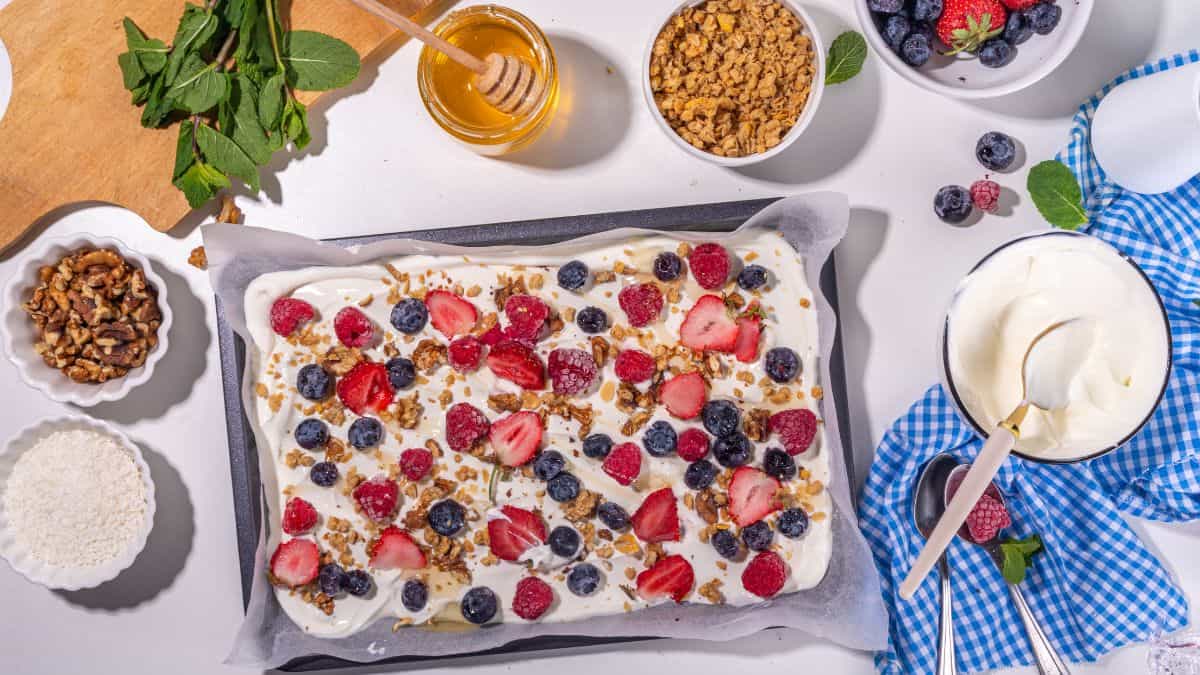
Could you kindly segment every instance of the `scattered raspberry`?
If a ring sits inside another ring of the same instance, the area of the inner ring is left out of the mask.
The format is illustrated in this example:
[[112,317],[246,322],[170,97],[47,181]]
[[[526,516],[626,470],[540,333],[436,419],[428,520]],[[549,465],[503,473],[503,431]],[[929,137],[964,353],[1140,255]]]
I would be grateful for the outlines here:
[[641,468],[641,450],[636,444],[629,442],[615,446],[604,460],[602,470],[619,483],[626,486],[632,484],[640,474]]
[[479,368],[483,360],[484,345],[478,338],[468,335],[457,338],[451,342],[448,348],[448,359],[452,368],[461,373],[473,372]]
[[644,351],[633,349],[627,349],[620,352],[615,361],[615,371],[618,378],[627,383],[637,383],[649,380],[653,377],[656,371],[656,363],[653,357]]
[[335,315],[333,323],[335,332],[339,340],[348,347],[363,347],[372,341],[375,333],[374,326],[369,318],[360,309],[353,307],[344,307]]
[[308,531],[317,524],[318,514],[312,504],[301,498],[293,497],[286,504],[282,522],[282,530],[289,535],[299,535]]
[[624,287],[619,293],[618,301],[621,308],[626,314],[631,325],[635,327],[642,327],[654,322],[658,319],[662,311],[664,303],[662,293],[654,283],[643,283]]
[[276,299],[270,310],[270,323],[273,331],[283,337],[289,337],[301,324],[313,319],[315,315],[315,310],[310,304],[302,300],[288,297]]
[[393,518],[398,503],[399,491],[397,484],[385,476],[380,475],[363,482],[354,488],[352,495],[366,517],[376,522],[387,522]]
[[690,269],[693,276],[701,287],[708,290],[718,289],[724,286],[728,279],[730,272],[730,256],[723,246],[713,243],[706,243],[698,246],[690,253],[688,260]]
[[744,588],[751,593],[763,598],[770,598],[776,594],[782,589],[788,575],[788,567],[780,556],[773,551],[768,550],[758,553],[745,568],[742,574],[742,583]]
[[972,184],[970,188],[970,192],[973,205],[981,210],[990,213],[995,213],[998,209],[998,201],[1000,194],[1000,187],[996,182],[988,180],[980,180]]
[[988,493],[984,493],[980,498],[967,517],[966,522],[970,538],[977,543],[982,544],[988,543],[997,537],[1000,531],[1011,525],[1011,519],[1003,503]]
[[797,455],[807,450],[813,442],[817,428],[817,420],[815,414],[806,409],[791,409],[774,413],[768,420],[769,433],[778,434],[785,449],[789,455]]
[[505,338],[505,333],[498,323],[483,333],[479,338],[479,339],[484,345],[493,346],[497,344]]
[[686,461],[692,462],[703,458],[708,454],[710,441],[706,433],[698,428],[688,428],[678,438],[676,451],[680,458]]
[[412,448],[403,451],[400,457],[399,464],[401,471],[409,480],[416,481],[427,475],[433,464],[433,455],[429,450],[422,448]]
[[585,392],[591,388],[597,380],[598,372],[595,362],[590,353],[579,349],[560,349],[552,350],[548,359],[548,371],[551,379],[554,392],[558,394],[574,395]]
[[544,581],[535,577],[525,577],[516,586],[512,607],[513,611],[518,617],[531,621],[540,618],[552,604],[554,597],[551,587]]
[[541,333],[550,313],[549,307],[539,299],[531,295],[514,295],[509,297],[505,303],[504,312],[510,324],[505,332],[511,339],[537,340]]
[[486,416],[478,409],[468,403],[462,402],[454,405],[446,412],[446,440],[451,449],[457,452],[467,452],[480,439],[487,435],[490,428],[490,424]]

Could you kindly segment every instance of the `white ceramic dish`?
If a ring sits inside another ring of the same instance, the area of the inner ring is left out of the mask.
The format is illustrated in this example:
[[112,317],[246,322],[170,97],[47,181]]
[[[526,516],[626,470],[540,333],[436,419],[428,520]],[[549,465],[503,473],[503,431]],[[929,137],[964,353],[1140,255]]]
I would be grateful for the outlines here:
[[[54,401],[85,406],[121,399],[132,389],[150,379],[156,364],[167,351],[172,318],[165,282],[153,269],[148,259],[114,239],[81,233],[66,237],[45,239],[40,247],[26,255],[4,287],[3,295],[4,305],[3,311],[4,347],[6,354],[16,367],[22,380]],[[126,376],[97,385],[76,383],[57,370],[46,365],[34,350],[35,326],[21,306],[38,284],[38,269],[45,265],[54,265],[71,251],[84,247],[111,248],[142,269],[146,278],[157,291],[162,321],[158,331],[158,344],[141,367],[131,370]]]
[[[908,65],[885,43],[865,0],[854,0],[863,33],[877,55],[900,76],[921,87],[952,98],[981,99],[999,97],[1025,89],[1046,77],[1066,59],[1076,47],[1090,19],[1095,0],[1058,0],[1056,4],[1063,10],[1059,26],[1049,36],[1035,35],[1016,48],[1017,53],[1013,61],[1003,68],[995,69],[984,67],[972,56],[945,57],[937,54],[923,67],[918,69]],[[935,38],[935,46],[941,43]]]
[[729,167],[745,166],[763,161],[781,153],[795,141],[808,127],[815,115],[823,96],[826,67],[826,47],[814,22],[802,6],[792,0],[777,0],[792,12],[804,26],[804,31],[812,42],[817,69],[807,102],[795,124],[782,139],[778,145],[764,152],[737,158],[722,157],[696,148],[683,140],[671,127],[658,110],[650,84],[649,70],[653,46],[659,33],[669,20],[685,8],[701,4],[704,0],[687,0],[676,6],[655,23],[644,51],[641,73],[641,83],[645,102],[656,125],[675,145],[694,157],[716,164]]
[[[0,554],[13,569],[31,581],[52,589],[73,590],[93,587],[112,579],[132,564],[145,545],[154,521],[156,500],[154,483],[140,450],[128,437],[112,426],[102,421],[81,417],[65,417],[41,421],[23,430],[9,440],[0,456]],[[3,507],[3,495],[7,487],[8,480],[19,457],[40,439],[53,432],[63,430],[89,430],[111,437],[130,453],[142,477],[146,491],[146,505],[145,518],[141,528],[122,554],[104,564],[86,568],[65,568],[54,566],[37,559],[25,548],[21,546],[9,528],[9,521]]]

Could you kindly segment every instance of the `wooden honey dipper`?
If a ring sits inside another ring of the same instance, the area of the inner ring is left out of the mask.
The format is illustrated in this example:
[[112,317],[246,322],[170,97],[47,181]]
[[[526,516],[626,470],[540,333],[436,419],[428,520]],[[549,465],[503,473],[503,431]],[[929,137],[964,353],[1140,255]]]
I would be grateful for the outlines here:
[[476,89],[491,106],[504,113],[512,115],[522,115],[527,113],[540,101],[546,87],[545,79],[525,60],[519,57],[492,53],[481,59],[450,43],[408,18],[392,10],[376,0],[351,0],[354,4],[384,20],[408,35],[441,52],[453,60],[476,74],[475,83]]

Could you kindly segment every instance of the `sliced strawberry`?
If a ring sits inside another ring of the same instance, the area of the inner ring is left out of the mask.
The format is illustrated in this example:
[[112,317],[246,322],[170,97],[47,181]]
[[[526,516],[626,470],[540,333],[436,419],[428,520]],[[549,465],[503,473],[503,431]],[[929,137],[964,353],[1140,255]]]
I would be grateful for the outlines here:
[[516,561],[527,549],[543,544],[547,537],[545,525],[538,514],[510,505],[506,505],[501,508],[501,516],[489,516],[488,524],[489,546],[492,552],[501,559],[508,561]]
[[625,313],[631,325],[635,327],[642,327],[650,324],[657,320],[661,314],[664,305],[663,296],[658,286],[652,283],[643,283],[624,287],[618,294],[618,304]]
[[658,398],[672,415],[680,419],[691,419],[697,417],[700,413],[707,398],[706,384],[702,376],[697,372],[692,371],[675,377],[662,383],[659,387]]
[[708,291],[720,288],[727,282],[731,270],[730,255],[724,247],[715,243],[706,243],[695,247],[689,255],[688,262],[692,275],[700,286]]
[[616,374],[621,381],[629,383],[637,383],[649,380],[653,377],[657,369],[655,360],[649,353],[635,349],[621,350],[616,358],[614,365]]
[[466,402],[461,402],[452,406],[447,411],[445,419],[447,444],[456,452],[467,452],[482,438],[488,434],[491,425],[483,412]]
[[541,360],[531,347],[513,340],[505,340],[492,347],[487,356],[487,365],[497,377],[511,381],[528,390],[541,390],[545,384],[545,369]]
[[798,455],[809,449],[815,437],[817,429],[817,418],[812,411],[805,409],[790,409],[774,413],[768,420],[768,429],[770,433],[779,435],[785,450],[791,455]]
[[743,571],[741,579],[744,588],[751,593],[763,598],[770,598],[779,592],[783,587],[788,575],[788,567],[782,558],[773,551],[767,550],[759,553],[751,560]]
[[649,494],[631,518],[634,531],[638,538],[648,543],[680,540],[681,531],[676,500],[671,488],[662,488]]
[[622,485],[630,485],[639,477],[641,469],[641,449],[635,443],[627,442],[614,447],[604,461],[601,468],[615,480]]
[[740,466],[734,472],[728,488],[729,506],[729,513],[739,527],[744,527],[759,521],[767,515],[781,508],[781,504],[777,495],[780,485],[778,480],[762,471],[748,466]]
[[382,529],[377,538],[368,545],[369,565],[374,568],[382,570],[401,569],[421,569],[427,566],[427,559],[420,547],[408,532],[394,525]]
[[543,428],[540,416],[532,411],[519,411],[492,423],[488,435],[491,444],[502,464],[513,467],[525,464],[537,452],[543,433]]
[[698,428],[689,428],[679,435],[676,450],[681,459],[691,462],[704,458],[709,453],[710,443],[708,435],[702,430]]
[[280,544],[270,558],[270,572],[274,581],[286,586],[294,588],[310,583],[318,576],[320,556],[316,543],[306,539],[292,539]]
[[387,522],[393,518],[395,514],[399,496],[399,490],[397,484],[382,474],[360,483],[354,488],[352,496],[367,518],[378,523]]
[[295,298],[283,297],[274,301],[270,310],[270,323],[273,331],[283,337],[289,337],[301,324],[313,319],[315,315],[315,310],[309,303]]
[[638,595],[648,601],[670,598],[681,603],[691,591],[694,583],[694,572],[690,563],[682,555],[669,555],[657,561],[654,566],[640,573],[636,581]]
[[701,297],[687,313],[680,327],[680,342],[693,350],[709,350],[723,352],[730,352],[735,348],[739,330],[738,326],[731,317],[723,299],[720,296],[709,294]]
[[306,532],[316,525],[318,518],[318,513],[311,503],[298,497],[293,497],[286,503],[282,521],[282,528],[285,533],[295,536]]
[[558,394],[571,395],[580,394],[588,391],[595,383],[598,377],[598,369],[595,361],[590,353],[580,349],[560,348],[552,350],[548,359],[547,369],[550,376],[554,392]]
[[522,579],[517,583],[514,595],[512,608],[514,613],[519,617],[530,621],[536,620],[548,610],[554,599],[553,589],[546,582],[536,577],[527,577]]
[[521,339],[535,341],[540,337],[550,313],[549,307],[539,299],[531,295],[517,294],[509,297],[505,302],[504,311],[509,324],[506,333],[514,339]]
[[369,411],[382,412],[393,402],[394,390],[389,379],[387,369],[384,364],[364,361],[354,366],[349,372],[338,381],[336,388],[338,396],[343,405],[359,415],[363,415]]
[[425,303],[430,315],[430,321],[434,327],[445,335],[451,337],[469,333],[474,327],[478,318],[478,313],[474,305],[465,299],[451,292],[442,290],[435,290],[428,293],[425,299]]
[[354,348],[365,346],[375,338],[375,328],[373,322],[359,309],[355,307],[344,307],[335,314],[333,322],[335,333],[342,344]]
[[483,360],[484,344],[476,337],[469,335],[453,339],[448,348],[448,359],[451,366],[455,371],[462,373],[473,372],[481,366]]
[[411,448],[403,451],[400,457],[399,464],[401,471],[409,480],[416,481],[428,474],[433,464],[433,454],[426,448]]
[[757,316],[748,315],[736,319],[737,333],[733,352],[738,362],[751,363],[757,359],[762,327],[762,319]]
[[504,332],[499,324],[495,324],[481,335],[479,336],[479,340],[485,345],[490,347],[495,345],[502,341],[505,337]]

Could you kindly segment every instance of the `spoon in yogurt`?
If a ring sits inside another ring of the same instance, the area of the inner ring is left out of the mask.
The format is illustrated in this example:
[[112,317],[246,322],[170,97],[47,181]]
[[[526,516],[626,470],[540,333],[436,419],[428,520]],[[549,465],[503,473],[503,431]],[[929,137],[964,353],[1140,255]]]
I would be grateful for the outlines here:
[[1026,351],[1022,366],[1023,397],[1021,402],[995,429],[965,475],[910,571],[901,584],[899,592],[901,598],[909,600],[942,555],[1015,446],[1020,436],[1020,427],[1031,406],[1046,411],[1060,410],[1069,404],[1071,387],[1089,353],[1094,337],[1094,327],[1091,321],[1081,318],[1074,318],[1052,324],[1034,337]]

